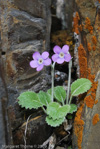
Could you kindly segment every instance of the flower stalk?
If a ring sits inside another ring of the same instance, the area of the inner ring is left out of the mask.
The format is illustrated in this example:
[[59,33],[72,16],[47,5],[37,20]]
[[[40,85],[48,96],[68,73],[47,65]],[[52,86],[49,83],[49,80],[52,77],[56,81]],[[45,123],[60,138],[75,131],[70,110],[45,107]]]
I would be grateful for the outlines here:
[[55,61],[51,66],[51,70],[52,82],[52,87],[51,85],[52,92],[51,99],[53,103],[54,93],[54,73]]
[[47,113],[44,107],[41,107],[45,114],[47,114]]
[[71,72],[72,62],[72,58],[69,63],[69,70],[68,83],[67,96],[66,100],[66,104],[68,104],[69,96],[70,90],[71,78]]

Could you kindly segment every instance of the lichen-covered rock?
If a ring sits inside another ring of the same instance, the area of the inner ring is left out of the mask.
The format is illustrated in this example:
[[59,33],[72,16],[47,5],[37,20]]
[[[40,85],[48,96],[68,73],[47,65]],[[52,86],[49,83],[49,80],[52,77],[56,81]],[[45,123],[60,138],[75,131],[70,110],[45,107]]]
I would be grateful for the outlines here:
[[[92,1],[86,0],[84,1],[80,0],[76,0],[76,11],[78,11],[79,16],[79,20],[80,20],[77,25],[77,23],[75,19],[74,18],[74,23],[76,22],[76,26],[78,30],[77,34],[79,34],[79,44],[78,53],[79,71],[80,77],[85,77],[92,81],[92,88],[88,91],[87,95],[85,95],[80,98],[84,100],[84,106],[80,106],[77,113],[76,114],[74,125],[73,145],[73,149],[90,149],[88,148],[95,149],[99,149],[100,143],[98,138],[100,137],[100,126],[99,122],[100,114],[100,102],[99,104],[100,96],[100,62],[99,64],[100,56],[100,41],[99,43],[100,34],[99,29],[100,31],[100,16],[99,7],[97,7],[96,3],[97,1]],[[81,28],[80,30],[80,25],[82,25]],[[98,5],[99,5],[99,1],[98,0]]]

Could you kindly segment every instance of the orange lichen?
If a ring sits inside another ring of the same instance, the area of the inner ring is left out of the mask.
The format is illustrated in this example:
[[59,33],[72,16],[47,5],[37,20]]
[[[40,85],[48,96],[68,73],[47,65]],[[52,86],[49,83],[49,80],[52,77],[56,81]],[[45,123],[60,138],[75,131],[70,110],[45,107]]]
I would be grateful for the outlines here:
[[87,70],[89,75],[91,74],[91,68],[87,68],[89,69]]
[[95,100],[96,96],[95,92],[91,92],[91,95],[94,100]]
[[97,30],[100,30],[100,27],[98,27]]
[[100,0],[97,1],[100,3]]
[[88,79],[93,83],[94,83],[95,75],[92,75],[91,72],[91,68],[88,68]]
[[87,106],[87,107],[92,108],[93,108],[93,106],[95,103],[96,93],[98,82],[93,81],[95,80],[95,75],[93,75],[91,74],[91,70],[92,69],[88,68],[88,79],[92,82],[92,86],[88,92],[86,93],[90,95],[86,96],[84,100]]
[[87,106],[87,107],[92,108],[93,108],[95,102],[91,96],[90,95],[86,97],[85,98],[84,100]]
[[91,34],[93,34],[93,27],[91,27],[90,35]]
[[78,34],[79,34],[79,30],[78,29],[79,25],[78,25],[80,18],[78,12],[76,12],[75,17],[73,19],[73,31],[77,33]]
[[91,43],[88,43],[87,45],[88,51],[91,51],[92,47],[91,48]]
[[99,122],[100,118],[99,119],[99,114],[95,114],[92,120],[92,124],[94,125],[98,124],[96,123]]
[[[86,93],[90,95],[88,96],[86,96],[84,100],[85,104],[86,102],[87,107],[92,108],[93,108],[94,103],[95,103],[96,94],[97,84],[98,86],[97,82],[93,81],[95,80],[95,75],[93,75],[91,74],[91,70],[92,69],[88,68],[87,63],[86,52],[83,47],[81,43],[80,46],[78,48],[79,64],[80,68],[80,77],[87,78],[92,82],[92,86],[91,89]],[[90,44],[87,45],[90,46]]]
[[93,44],[97,45],[95,44],[97,44],[97,40],[96,36],[92,36],[92,40]]
[[87,16],[85,22],[85,27],[84,25],[85,29],[89,29],[88,30],[92,35],[93,31],[93,26],[92,28],[90,20]]
[[79,31],[77,27],[76,26],[74,32],[77,34],[79,34]]
[[95,104],[99,103],[98,102],[98,98],[96,101],[95,99]]
[[86,53],[85,49],[84,49],[82,44],[80,44],[80,46],[78,48],[78,55],[79,59],[80,73],[80,77],[83,78],[81,77],[86,78],[87,78],[87,62]]
[[96,49],[96,46],[93,46],[93,51],[97,50]]
[[[87,107],[92,108],[93,108],[94,104],[95,104],[99,101],[95,101],[96,96],[97,84],[98,86],[97,82],[93,81],[95,80],[95,75],[93,75],[91,74],[91,70],[92,69],[88,68],[87,63],[87,57],[86,52],[82,44],[80,44],[80,46],[78,48],[79,65],[80,67],[80,77],[87,78],[92,82],[92,86],[90,90],[87,92],[87,96],[85,97],[83,105],[81,105],[76,114],[75,120],[74,123],[74,130],[75,134],[77,137],[78,145],[78,149],[81,149],[82,138],[84,121],[81,119],[82,111],[85,103]],[[88,43],[88,51],[91,51],[91,45],[92,44]]]
[[82,25],[80,23],[79,28],[79,30],[82,31]]
[[84,102],[79,108],[77,111],[76,116],[74,122],[74,132],[77,137],[78,147],[78,149],[81,149],[81,146],[83,134],[83,128],[84,122],[81,118],[82,113],[84,105]]
[[87,92],[89,93],[91,92],[94,93],[92,92],[96,93],[98,83],[96,82],[95,81],[92,85],[91,89]]

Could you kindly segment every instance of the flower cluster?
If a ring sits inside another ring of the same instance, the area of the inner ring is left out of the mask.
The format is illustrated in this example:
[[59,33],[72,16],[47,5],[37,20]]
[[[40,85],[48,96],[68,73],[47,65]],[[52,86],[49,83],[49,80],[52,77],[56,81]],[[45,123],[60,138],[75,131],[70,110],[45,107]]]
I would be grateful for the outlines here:
[[[49,57],[49,53],[46,51],[42,53],[42,54],[41,56],[39,52],[35,52],[33,55],[33,59],[34,60],[30,61],[30,65],[32,68],[36,68],[37,71],[41,71],[42,70],[44,66],[48,66],[51,65],[52,62],[50,58]],[[65,62],[69,62],[71,60],[71,56],[69,52],[69,46],[68,45],[64,45],[62,48],[62,49],[58,46],[56,45],[53,49],[54,53],[55,53],[52,57],[53,62],[57,62],[58,64],[62,64],[65,60]]]
[[33,59],[35,59],[30,62],[30,66],[33,68],[36,68],[37,71],[41,71],[43,69],[44,65],[47,66],[51,64],[51,60],[52,59],[48,58],[49,54],[48,52],[43,52],[41,56],[39,52],[35,52],[33,55]]
[[[35,109],[42,108],[45,114],[46,114],[46,118],[45,120],[47,124],[53,127],[55,127],[60,126],[65,120],[67,123],[67,115],[69,114],[73,114],[76,110],[77,112],[77,105],[73,104],[72,103],[72,98],[86,92],[91,88],[92,82],[89,80],[84,78],[78,79],[74,82],[71,85],[71,71],[72,63],[71,56],[69,52],[69,47],[68,45],[64,45],[61,49],[60,47],[56,45],[53,50],[55,54],[54,53],[50,60],[49,55],[50,54],[46,51],[41,54],[39,52],[35,52],[33,55],[33,60],[30,61],[30,66],[38,71],[42,70],[44,66],[48,66],[51,65],[51,88],[45,91],[40,91],[37,93],[33,91],[26,91],[20,94],[20,95],[18,98],[18,102],[20,106],[25,108],[26,109]],[[69,62],[69,73],[68,82],[67,93],[63,86],[54,86],[54,77],[55,63],[61,64],[64,62]],[[85,50],[84,49],[81,44],[80,48],[81,52],[82,50],[84,55],[85,54],[83,50]],[[90,95],[94,98],[95,98],[95,94],[94,92]],[[84,123],[78,119],[78,121],[82,123],[82,129]],[[81,145],[81,141],[78,141],[79,145]],[[76,117],[76,121],[77,123],[77,119]],[[84,63],[83,61],[82,65]],[[93,102],[92,102],[93,104],[95,103]],[[82,136],[81,139],[82,141]],[[53,64],[52,62],[53,60]]]

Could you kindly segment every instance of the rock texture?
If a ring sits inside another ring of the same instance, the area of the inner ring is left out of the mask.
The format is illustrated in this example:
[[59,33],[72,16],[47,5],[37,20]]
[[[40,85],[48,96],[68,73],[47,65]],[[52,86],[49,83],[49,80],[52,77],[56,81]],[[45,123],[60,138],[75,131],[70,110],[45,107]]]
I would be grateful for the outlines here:
[[[7,142],[5,143],[12,144],[13,144],[13,136],[12,132],[19,126],[16,124],[14,128],[13,129],[12,122],[13,120],[17,123],[17,118],[18,112],[14,113],[13,111],[15,108],[17,100],[16,100],[19,94],[24,91],[28,90],[32,90],[37,92],[41,89],[44,90],[47,88],[47,84],[48,80],[47,79],[46,68],[44,68],[44,70],[40,72],[36,72],[36,70],[35,69],[31,69],[29,65],[29,61],[32,60],[32,55],[35,51],[39,51],[41,53],[46,50],[49,51],[50,47],[49,48],[50,37],[51,19],[51,15],[50,8],[51,2],[46,0],[12,0],[0,0],[0,33],[1,33],[0,40],[0,79],[3,83],[0,84],[0,99],[5,97],[5,106],[3,106],[5,113],[4,117],[6,117],[7,118],[5,126],[5,127],[10,126],[6,129],[10,137],[6,137]],[[23,115],[20,114],[21,111],[18,111],[20,116],[19,120],[20,118],[19,124],[21,125],[27,119],[21,120]],[[0,134],[0,138],[3,137],[2,136],[5,132]],[[2,143],[6,140],[3,141],[0,139],[0,142]],[[1,102],[0,104],[0,111],[1,109]],[[26,111],[23,108],[22,111]],[[3,124],[0,116],[1,120],[2,126]]]
[[[24,144],[29,145],[33,145],[33,148],[40,148],[38,147],[44,143],[42,142],[45,142],[50,136],[52,132],[52,128],[47,125],[47,123],[45,123],[45,117],[42,112],[41,115],[37,112],[37,117],[36,114],[29,117],[31,118],[26,122],[21,125],[17,130],[17,131],[15,130],[13,134],[14,144],[22,146],[21,145],[21,144],[26,145]],[[26,129],[26,125],[27,125],[27,129]],[[26,131],[26,135],[25,132],[25,130]]]
[[63,30],[68,29],[68,32],[71,31],[72,27],[73,14],[74,8],[74,0],[69,0],[71,1],[67,0],[55,0],[50,1],[52,2],[51,8],[52,12],[52,22],[53,20],[52,27],[52,31],[55,32],[55,31],[63,29]]
[[[90,149],[88,148],[95,149],[93,148],[98,149],[100,148],[100,140],[99,142],[100,134],[100,124],[99,120],[100,116],[100,62],[99,64],[100,58],[100,9],[100,2],[95,0],[92,1],[88,0],[83,0],[85,1],[80,0],[76,0],[76,11],[78,11],[79,17],[79,22],[78,26],[76,24],[76,28],[78,27],[78,31],[77,32],[79,35],[80,40],[79,41],[79,46],[81,43],[81,45],[78,49],[78,58],[80,68],[79,69],[80,77],[85,77],[91,80],[93,84],[92,85],[92,89],[87,94],[84,99],[84,95],[82,98],[84,101],[84,106],[81,106],[76,114],[76,116],[74,128],[73,147],[75,149]],[[78,14],[75,20],[74,18],[74,23],[78,18]],[[95,81],[98,81],[98,88],[97,86]],[[82,25],[82,28],[80,28],[80,25]]]

